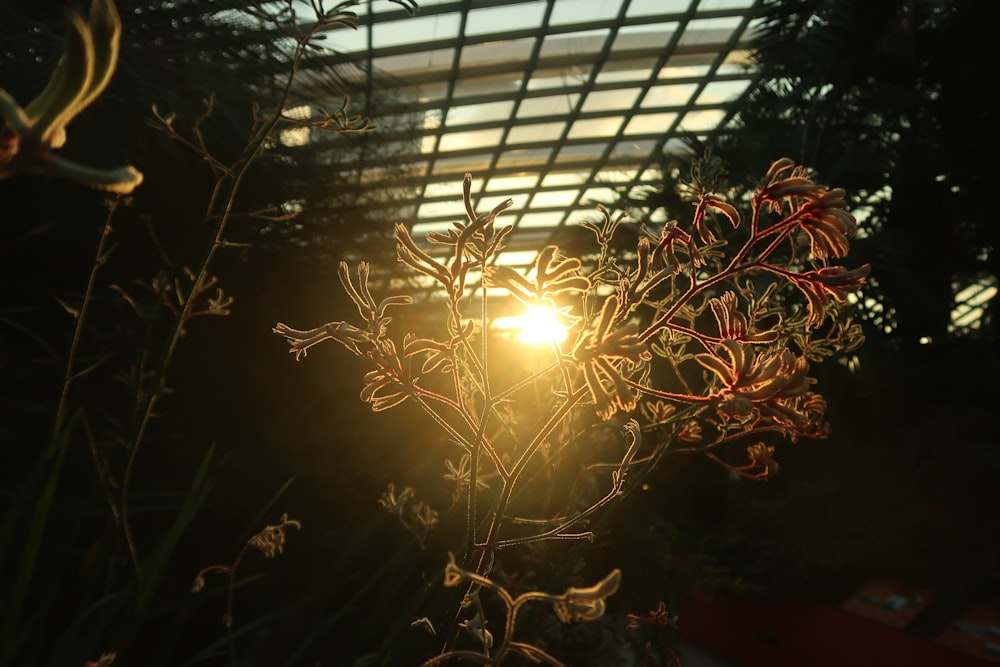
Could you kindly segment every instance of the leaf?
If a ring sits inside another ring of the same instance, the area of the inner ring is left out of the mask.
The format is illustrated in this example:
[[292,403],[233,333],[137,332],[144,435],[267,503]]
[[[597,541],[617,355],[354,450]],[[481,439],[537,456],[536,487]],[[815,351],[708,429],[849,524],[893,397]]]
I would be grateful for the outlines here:
[[171,525],[142,563],[137,600],[137,604],[140,611],[148,610],[158,590],[176,547],[182,535],[204,503],[209,491],[208,471],[215,452],[214,443],[207,451],[190,485],[180,508]]

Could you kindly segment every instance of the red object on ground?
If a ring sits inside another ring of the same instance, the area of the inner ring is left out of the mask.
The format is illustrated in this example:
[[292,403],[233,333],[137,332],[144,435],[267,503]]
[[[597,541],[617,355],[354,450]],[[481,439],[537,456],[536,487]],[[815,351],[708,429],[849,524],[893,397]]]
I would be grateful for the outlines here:
[[937,642],[980,657],[993,663],[1000,664],[1000,610],[986,606],[978,605],[971,608],[959,618],[952,622],[937,638]]
[[991,663],[938,641],[928,640],[843,609],[792,602],[758,602],[734,597],[695,604],[678,610],[678,634],[686,640],[740,667],[883,667],[904,664],[908,667],[982,667]]

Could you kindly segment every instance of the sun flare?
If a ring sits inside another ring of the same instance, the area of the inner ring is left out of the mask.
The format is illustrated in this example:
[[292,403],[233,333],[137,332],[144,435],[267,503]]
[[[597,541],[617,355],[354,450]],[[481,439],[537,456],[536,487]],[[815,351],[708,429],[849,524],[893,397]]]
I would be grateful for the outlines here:
[[499,318],[494,322],[494,326],[517,342],[528,344],[547,344],[551,342],[562,343],[567,337],[567,331],[553,311],[545,307],[531,306],[521,315]]

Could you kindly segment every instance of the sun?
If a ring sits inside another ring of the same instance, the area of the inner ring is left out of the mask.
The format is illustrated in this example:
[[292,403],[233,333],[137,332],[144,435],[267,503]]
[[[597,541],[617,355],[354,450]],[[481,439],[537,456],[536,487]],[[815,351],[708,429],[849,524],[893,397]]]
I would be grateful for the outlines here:
[[515,342],[527,344],[537,344],[562,343],[568,336],[566,329],[557,316],[551,309],[538,306],[529,306],[525,312],[516,316],[497,318],[493,324],[496,328],[511,336]]

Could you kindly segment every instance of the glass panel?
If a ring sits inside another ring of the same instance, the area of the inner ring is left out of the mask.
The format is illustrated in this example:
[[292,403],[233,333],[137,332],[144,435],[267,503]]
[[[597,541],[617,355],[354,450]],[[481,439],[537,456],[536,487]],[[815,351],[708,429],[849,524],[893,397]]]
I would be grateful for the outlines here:
[[583,85],[587,80],[590,74],[590,65],[585,63],[576,63],[571,67],[565,67],[559,70],[549,68],[545,70],[537,70],[528,82],[527,90],[541,90],[553,88],[563,88]]
[[699,19],[691,21],[682,35],[679,43],[683,45],[693,45],[724,44],[731,36],[735,28],[739,25],[740,19],[736,17],[723,17],[725,18]]
[[579,95],[575,93],[536,98],[527,98],[522,100],[517,113],[517,118],[524,118],[548,115],[562,115],[570,113],[576,105]]
[[508,251],[501,254],[497,259],[496,264],[500,265],[515,266],[525,266],[533,264],[538,254],[536,250],[528,250],[526,251]]
[[467,46],[462,50],[461,63],[462,68],[492,63],[502,62],[506,64],[526,61],[535,42],[535,38],[521,38],[523,39],[486,42]]
[[697,104],[702,105],[718,104],[731,101],[739,97],[746,89],[750,85],[750,80],[736,80],[732,81],[710,81],[703,90],[697,99]]
[[613,61],[606,63],[595,79],[595,84],[607,84],[625,82],[641,82],[649,80],[652,76],[652,68],[655,63],[653,59],[645,59],[640,61],[633,60],[617,63]]
[[537,180],[537,175],[519,175],[515,176],[490,178],[485,189],[492,192],[510,192],[522,190],[528,190],[533,189]]
[[587,189],[581,198],[581,202],[588,203],[602,203],[606,204],[615,202],[618,198],[617,194],[612,188],[606,187],[595,187]]
[[491,95],[504,92],[508,92],[513,96],[520,88],[522,76],[518,73],[510,73],[506,74],[486,77],[460,78],[455,82],[454,94],[455,98],[483,95]]
[[[509,198],[513,201],[512,206],[503,214],[498,219],[498,223],[506,224],[510,224],[511,220],[509,218],[512,211],[517,211],[522,209],[526,206],[528,199],[528,194],[517,194],[509,195],[505,193],[498,193],[478,198],[476,205],[477,213],[485,213],[491,210],[504,201]],[[502,220],[504,216],[508,216],[507,221]]]
[[518,225],[518,229],[541,228],[552,228],[558,226],[566,213],[561,212],[539,212],[535,213],[525,213],[521,218]]
[[382,23],[375,23],[372,28],[373,48],[377,48],[452,38],[457,36],[460,23],[460,15],[456,13],[446,13],[433,16],[422,16],[408,17],[401,20]]
[[658,79],[668,79],[702,77],[710,73],[711,69],[709,64],[705,63],[706,57],[702,55],[692,56],[691,55],[681,56],[675,55],[670,58],[666,66],[661,69],[658,75]]
[[[445,181],[432,183],[428,183],[425,188],[424,193],[424,198],[443,197],[457,198],[460,202],[463,192],[463,184],[462,179],[456,178]],[[472,181],[472,190],[477,192],[482,186],[483,180],[474,178]]]
[[575,56],[579,57],[583,54],[594,54],[599,52],[603,47],[609,33],[608,29],[600,29],[596,30],[582,31],[571,33],[546,35],[541,49],[540,58],[544,59],[554,57]]
[[685,114],[679,126],[680,129],[686,131],[709,131],[715,129],[725,116],[724,110],[705,110],[703,111],[693,111]]
[[447,85],[443,82],[435,82],[431,83],[420,84],[418,91],[418,100],[421,102],[426,102],[443,99],[447,93]]
[[622,117],[617,117],[582,120],[577,120],[572,126],[567,137],[571,139],[589,137],[606,137],[611,138],[616,136],[622,123]]
[[664,134],[671,128],[673,123],[677,117],[677,114],[672,112],[663,113],[636,115],[630,121],[623,132],[624,135],[643,134]]
[[508,119],[512,116],[513,106],[513,101],[503,101],[490,103],[452,107],[448,114],[446,124],[450,126]]
[[536,166],[547,161],[552,149],[548,148],[542,149],[528,149],[508,150],[503,152],[497,163],[497,167],[502,169],[514,167]]
[[439,159],[434,163],[433,172],[437,174],[459,172],[484,173],[489,168],[491,157],[490,155],[477,155],[454,158],[447,158]]
[[510,6],[480,9],[473,10],[468,13],[465,35],[475,35],[502,32],[528,28],[537,28],[541,26],[546,5],[544,1]]
[[338,53],[351,53],[361,51],[366,51],[368,48],[367,35],[367,30],[363,29],[354,30],[348,29],[335,29],[322,32],[327,37],[324,46]]
[[469,132],[454,132],[443,135],[439,147],[440,151],[444,152],[474,148],[479,148],[498,145],[502,134],[502,129],[496,129],[481,130]]
[[[449,201],[426,202],[420,205],[417,216],[419,218],[427,218],[464,216],[464,204],[460,201]],[[423,234],[432,229],[425,229],[427,224],[414,226],[414,233],[419,229]],[[436,227],[433,231],[440,231],[440,228]],[[448,225],[443,225],[446,229]]]
[[534,197],[531,202],[531,207],[567,207],[572,205],[576,200],[578,190],[563,190],[561,191],[539,192]]
[[439,49],[412,54],[374,58],[371,64],[376,71],[387,72],[399,75],[408,72],[416,72],[431,69],[450,67],[454,56],[454,49]]
[[749,9],[754,3],[747,0],[701,0],[698,7],[699,10],[739,9]]
[[627,13],[629,17],[654,15],[670,13],[678,13],[687,11],[691,3],[690,0],[632,0],[629,6]]
[[630,108],[634,103],[638,96],[640,90],[634,89],[624,89],[604,91],[596,91],[588,94],[581,109],[581,112],[595,112],[624,109]]
[[[657,135],[657,139],[636,140],[623,141],[616,144],[610,155],[613,158],[630,158],[634,161],[638,160],[642,160],[652,152],[655,148],[658,138],[665,133],[662,129],[654,133]],[[616,172],[602,172],[602,176],[607,175],[606,180],[614,180]]]
[[550,21],[551,25],[562,25],[583,22],[612,19],[618,16],[621,5],[621,0],[559,0],[554,6]]
[[681,106],[687,104],[690,98],[698,88],[695,84],[678,84],[676,85],[663,85],[651,87],[647,93],[640,106],[644,109],[649,109],[659,107]]
[[[599,181],[605,183],[629,183],[634,180],[636,173],[636,169],[616,169],[601,172],[598,176]],[[649,151],[653,148],[654,142],[650,141],[647,146],[641,147],[643,155],[648,155]],[[634,147],[634,150],[641,148],[633,144],[628,145]],[[616,154],[613,151],[612,155]]]
[[565,122],[555,122],[551,123],[519,124],[511,128],[507,138],[507,144],[513,144],[541,141],[553,141],[559,138],[565,127]]
[[584,160],[592,160],[598,158],[607,147],[607,143],[593,143],[589,144],[564,146],[560,151],[557,157],[557,162],[566,162]]
[[588,174],[579,172],[553,172],[546,175],[541,184],[544,187],[548,187],[574,185],[579,185],[585,182]]
[[659,48],[664,48],[669,42],[677,28],[677,23],[664,23],[635,26],[627,26],[620,29],[616,37],[613,47],[614,53],[620,53],[631,50]]

